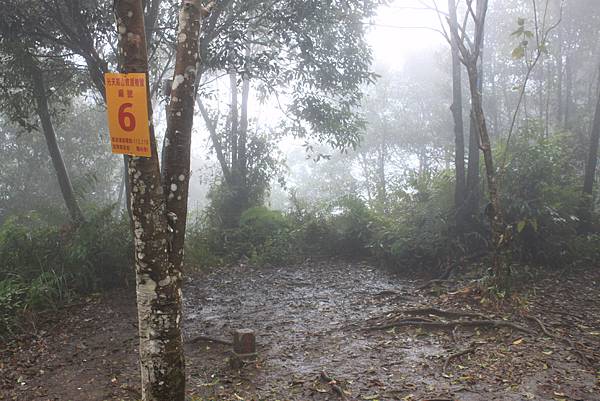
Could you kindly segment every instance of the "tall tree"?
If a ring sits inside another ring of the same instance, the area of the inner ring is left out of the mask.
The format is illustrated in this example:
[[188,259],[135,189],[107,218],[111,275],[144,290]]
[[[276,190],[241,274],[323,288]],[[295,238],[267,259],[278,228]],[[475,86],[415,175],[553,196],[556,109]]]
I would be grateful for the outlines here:
[[[60,60],[51,60],[51,54],[59,49],[52,47],[41,49],[35,49],[35,43],[19,35],[19,30],[13,30],[13,26],[0,19],[0,52],[2,71],[0,75],[0,91],[2,95],[1,103],[4,115],[28,130],[36,130],[41,132],[45,138],[49,154],[68,213],[75,225],[84,221],[84,216],[78,203],[58,142],[52,118],[52,112],[49,99],[49,91],[45,81],[47,76],[55,85],[61,84],[63,94],[77,90],[78,81],[63,83],[67,76],[60,70],[70,65]],[[40,67],[41,63],[34,53],[39,52],[39,58],[45,58],[48,72]],[[41,127],[32,121],[33,115],[38,117]]]
[[[208,10],[193,0],[182,0],[181,5],[177,38],[176,57],[167,124],[165,165],[161,174],[152,120],[148,122],[151,136],[151,157],[129,157],[128,162],[128,179],[131,190],[131,217],[134,236],[142,389],[142,399],[149,401],[183,401],[185,397],[185,368],[181,330],[182,316],[181,288],[183,268],[183,252],[187,214],[187,193],[189,181],[190,151],[195,91],[196,70],[199,56],[197,51],[202,17],[208,15]],[[114,10],[119,38],[120,71],[127,73],[134,72],[148,74],[148,60],[142,0],[116,0]],[[150,91],[147,87],[148,107],[151,111]]]
[[[455,155],[455,202],[457,225],[460,232],[464,228],[465,218],[466,183],[465,168],[465,154],[464,131],[462,100],[462,80],[460,56],[456,38],[451,35],[450,40],[452,63],[452,84],[453,98],[451,107],[454,123]],[[448,0],[449,18],[449,23],[455,26],[458,24],[457,17],[457,5],[456,0]]]
[[370,69],[371,53],[366,43],[363,19],[373,13],[378,0],[361,0],[306,3],[298,0],[286,2],[271,0],[242,2],[223,1],[206,22],[201,50],[204,60],[200,71],[213,81],[215,76],[225,75],[229,77],[229,110],[220,121],[212,111],[210,101],[205,94],[208,86],[200,82],[202,100],[200,109],[211,134],[210,138],[222,171],[222,193],[230,199],[221,219],[229,226],[237,225],[240,213],[253,201],[252,181],[246,177],[250,172],[248,161],[251,140],[257,133],[247,108],[250,89],[261,99],[277,99],[285,126],[282,131],[306,140],[308,149],[312,140],[338,148],[356,146],[365,123],[357,111],[362,93],[362,86],[375,78]]
[[26,54],[25,57],[26,68],[30,74],[36,106],[36,110],[42,126],[42,132],[46,140],[47,146],[58,181],[67,209],[72,220],[76,225],[84,221],[84,216],[77,201],[73,187],[58,144],[48,105],[47,90],[44,81],[42,72],[37,65],[37,61],[30,54]]
[[598,155],[598,150],[600,139],[600,90],[597,93],[597,99],[593,122],[590,135],[590,139],[587,160],[586,159],[583,187],[583,191],[579,215],[580,223],[579,231],[582,233],[588,233],[591,229],[593,206],[593,188],[595,180]]
[[[494,250],[494,258],[493,265],[495,279],[501,284],[505,283],[508,273],[507,267],[501,259],[500,246],[507,240],[498,188],[490,138],[488,133],[482,99],[479,63],[481,63],[481,53],[485,23],[488,5],[488,0],[479,0],[475,9],[473,9],[473,0],[466,0],[467,11],[464,19],[465,23],[461,26],[455,25],[450,26],[451,34],[458,44],[461,55],[461,59],[467,70],[471,97],[472,119],[476,124],[477,131],[479,135],[479,145],[483,153],[486,172],[488,192],[490,202],[487,208],[487,214],[489,218],[492,235],[492,243]],[[467,31],[467,20],[472,20],[473,32],[473,39],[471,40]]]

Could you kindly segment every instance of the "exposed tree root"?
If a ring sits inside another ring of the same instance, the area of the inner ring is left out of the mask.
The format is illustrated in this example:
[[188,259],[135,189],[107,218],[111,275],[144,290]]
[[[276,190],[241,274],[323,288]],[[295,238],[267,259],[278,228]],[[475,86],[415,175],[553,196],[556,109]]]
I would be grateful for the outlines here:
[[413,320],[403,320],[385,324],[379,325],[366,328],[367,331],[385,330],[397,327],[408,327],[412,326],[426,329],[453,330],[458,327],[467,327],[471,328],[475,327],[492,328],[509,328],[529,334],[533,335],[535,333],[528,328],[509,321],[499,320],[475,320],[461,321],[439,322],[425,322]]
[[550,338],[561,341],[568,345],[571,351],[585,366],[590,367],[594,367],[594,363],[582,352],[578,349],[576,343],[565,337],[564,337],[550,333],[540,319],[534,316],[524,316],[531,320],[536,322],[544,334],[545,335]]
[[197,342],[202,341],[212,342],[225,345],[232,345],[234,344],[230,341],[221,339],[209,336],[203,335],[199,335],[187,341],[189,343],[193,343]]
[[473,318],[488,319],[485,315],[478,313],[474,312],[462,311],[455,311],[443,310],[436,308],[430,307],[425,308],[420,308],[408,309],[400,311],[401,313],[409,315],[432,315],[436,316],[453,318],[458,317],[469,317]]
[[444,279],[433,279],[420,286],[416,288],[417,291],[421,291],[430,287],[437,284],[448,284],[453,282],[452,280]]

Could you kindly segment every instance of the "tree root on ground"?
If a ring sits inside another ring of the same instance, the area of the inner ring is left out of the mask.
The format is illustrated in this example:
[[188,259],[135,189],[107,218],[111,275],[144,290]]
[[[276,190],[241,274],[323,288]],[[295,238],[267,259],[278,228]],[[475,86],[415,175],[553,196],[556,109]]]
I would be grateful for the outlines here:
[[433,279],[420,286],[416,288],[416,291],[421,291],[430,287],[437,284],[450,284],[455,282],[453,280],[443,279]]
[[425,308],[418,308],[408,309],[400,311],[401,313],[409,315],[430,315],[442,317],[447,317],[451,318],[456,317],[469,317],[473,318],[488,319],[485,315],[479,313],[466,311],[456,311],[444,310],[436,308],[430,307]]
[[490,328],[509,328],[529,334],[533,335],[535,333],[528,328],[509,321],[499,320],[458,320],[446,322],[426,322],[414,320],[401,320],[390,323],[368,327],[366,331],[386,330],[391,328],[400,327],[409,327],[411,326],[428,329],[453,330],[458,327],[467,327],[471,328],[475,327]]
[[531,320],[536,322],[544,334],[548,337],[558,341],[561,341],[567,345],[568,345],[572,353],[586,366],[591,368],[595,368],[593,360],[586,356],[583,352],[579,350],[575,342],[565,337],[557,335],[551,334],[539,318],[532,316],[526,315],[525,317]]
[[[412,326],[427,329],[452,331],[457,328],[462,327],[472,328],[476,327],[489,328],[509,328],[532,335],[536,333],[527,327],[511,321],[505,320],[493,319],[480,313],[470,311],[452,310],[444,310],[433,307],[423,307],[419,308],[413,308],[389,312],[381,317],[368,319],[364,324],[368,325],[363,330],[368,331],[384,330],[397,327],[408,327]],[[429,317],[438,317],[449,318],[449,321],[441,320],[429,319]]]
[[186,341],[186,342],[191,343],[202,341],[212,342],[225,345],[229,345],[230,346],[234,344],[230,341],[221,339],[209,336],[203,335],[198,335],[200,336],[195,336],[195,337]]

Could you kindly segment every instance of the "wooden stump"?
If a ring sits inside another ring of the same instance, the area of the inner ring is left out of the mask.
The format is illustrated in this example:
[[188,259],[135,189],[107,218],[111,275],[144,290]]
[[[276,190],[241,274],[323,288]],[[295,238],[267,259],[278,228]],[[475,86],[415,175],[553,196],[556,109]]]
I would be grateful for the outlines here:
[[256,339],[254,331],[250,329],[238,329],[233,331],[233,347],[232,356],[230,359],[230,364],[232,368],[237,369],[241,368],[245,364],[256,360],[257,355],[256,350]]

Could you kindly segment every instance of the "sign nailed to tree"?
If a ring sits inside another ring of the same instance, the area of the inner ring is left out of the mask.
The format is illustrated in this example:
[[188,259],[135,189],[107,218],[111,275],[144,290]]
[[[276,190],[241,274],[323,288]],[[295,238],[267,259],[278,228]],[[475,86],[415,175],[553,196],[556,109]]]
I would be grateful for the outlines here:
[[131,73],[127,74],[117,73],[105,73],[105,83],[107,103],[108,122],[113,153],[150,157],[151,153],[148,109],[147,98],[147,90],[146,73]]

